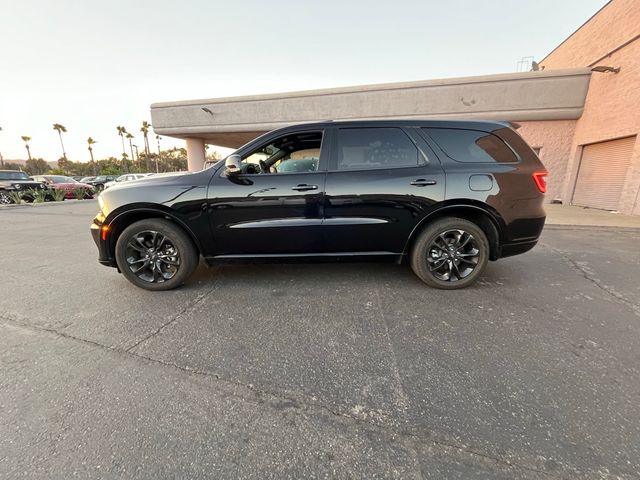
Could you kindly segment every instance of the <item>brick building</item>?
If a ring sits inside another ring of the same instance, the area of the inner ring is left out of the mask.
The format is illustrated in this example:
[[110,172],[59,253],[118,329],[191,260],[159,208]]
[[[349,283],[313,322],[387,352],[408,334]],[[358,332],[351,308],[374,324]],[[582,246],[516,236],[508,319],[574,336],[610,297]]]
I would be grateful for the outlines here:
[[541,121],[521,122],[520,132],[532,146],[540,149],[539,155],[551,173],[550,200],[557,199],[567,203],[640,215],[640,0],[611,0],[540,62],[545,71],[582,67],[590,68],[592,73],[582,115],[575,120]]
[[611,0],[540,62],[540,71],[349,87],[274,94],[155,103],[150,107],[155,133],[186,139],[190,170],[199,170],[204,164],[206,143],[228,147],[237,147],[268,130],[295,123],[332,119],[403,118],[479,118],[505,120],[520,123],[520,132],[538,152],[549,171],[547,200],[640,215],[640,0]]

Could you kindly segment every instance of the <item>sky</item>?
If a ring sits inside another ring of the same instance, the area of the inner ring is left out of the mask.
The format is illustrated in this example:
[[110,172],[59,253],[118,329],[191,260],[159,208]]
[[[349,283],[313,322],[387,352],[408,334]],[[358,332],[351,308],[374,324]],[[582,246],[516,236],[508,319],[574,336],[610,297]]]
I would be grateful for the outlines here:
[[[397,0],[393,1],[357,0],[240,0],[228,1],[206,0],[55,0],[0,0],[0,150],[5,160],[26,158],[22,135],[31,136],[31,155],[53,161],[61,156],[60,143],[52,123],[62,123],[69,131],[63,136],[68,159],[85,161],[89,159],[86,140],[91,135],[98,143],[93,146],[96,159],[119,155],[122,149],[116,126],[122,125],[137,137],[134,141],[142,151],[143,140],[139,131],[142,120],[150,121],[149,107],[152,102],[244,95],[365,84],[514,72],[521,57],[531,56],[540,60],[605,4],[606,0]],[[184,145],[184,141],[163,136],[162,149]]]

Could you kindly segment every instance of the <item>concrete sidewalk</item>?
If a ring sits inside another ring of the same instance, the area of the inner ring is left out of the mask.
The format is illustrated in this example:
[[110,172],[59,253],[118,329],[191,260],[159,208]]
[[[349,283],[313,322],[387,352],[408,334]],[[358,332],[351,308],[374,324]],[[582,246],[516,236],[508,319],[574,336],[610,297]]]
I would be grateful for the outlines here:
[[548,204],[544,206],[547,213],[546,225],[596,226],[605,227],[640,228],[640,216],[633,216],[616,213],[603,210],[574,206],[555,204]]

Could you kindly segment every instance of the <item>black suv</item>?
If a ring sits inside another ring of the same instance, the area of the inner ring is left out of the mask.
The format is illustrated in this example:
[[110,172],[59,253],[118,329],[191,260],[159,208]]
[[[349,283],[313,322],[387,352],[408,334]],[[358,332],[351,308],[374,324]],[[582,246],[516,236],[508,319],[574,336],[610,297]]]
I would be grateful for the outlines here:
[[43,190],[48,188],[43,182],[33,180],[26,172],[13,170],[0,170],[0,204],[9,204],[14,203],[14,198],[12,198],[12,192],[19,193],[24,201],[34,201],[31,192],[33,190]]
[[158,176],[109,188],[99,198],[101,210],[90,227],[103,265],[117,267],[133,284],[153,291],[178,287],[197,266],[200,254],[210,264],[229,262],[283,261],[321,259],[407,259],[415,273],[430,286],[447,289],[462,288],[476,281],[489,261],[525,252],[535,246],[544,224],[543,198],[547,173],[535,153],[507,123],[483,121],[422,121],[361,121],[312,123],[287,127],[263,135],[237,150],[233,155],[203,171]]

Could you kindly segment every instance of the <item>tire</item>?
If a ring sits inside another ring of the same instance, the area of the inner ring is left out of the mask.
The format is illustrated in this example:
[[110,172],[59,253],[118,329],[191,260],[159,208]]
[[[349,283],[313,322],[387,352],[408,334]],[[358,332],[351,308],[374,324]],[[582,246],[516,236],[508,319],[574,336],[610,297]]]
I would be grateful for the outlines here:
[[195,246],[186,232],[174,223],[163,219],[152,218],[136,222],[126,228],[119,237],[116,244],[115,255],[118,268],[128,280],[135,285],[146,290],[157,291],[173,289],[183,284],[186,278],[194,271],[198,264],[199,256]]
[[436,221],[421,232],[412,249],[410,263],[415,274],[425,283],[431,287],[450,290],[464,288],[476,282],[483,272],[488,261],[490,249],[486,235],[479,226],[467,220],[454,217],[448,217]]

